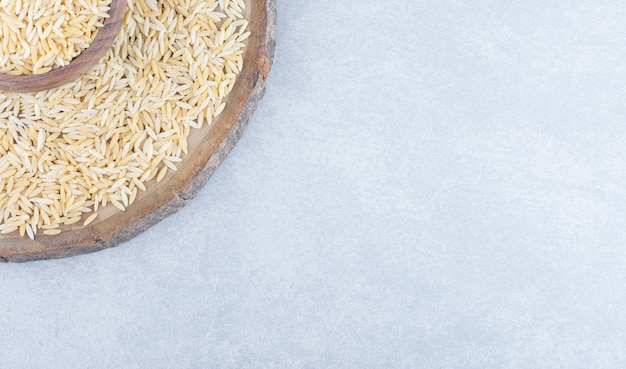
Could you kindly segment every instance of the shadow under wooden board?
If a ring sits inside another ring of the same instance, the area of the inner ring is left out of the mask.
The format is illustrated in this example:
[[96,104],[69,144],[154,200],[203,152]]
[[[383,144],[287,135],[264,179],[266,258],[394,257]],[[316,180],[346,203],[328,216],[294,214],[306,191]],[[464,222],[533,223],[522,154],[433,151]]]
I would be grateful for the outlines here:
[[188,139],[188,155],[184,155],[175,172],[169,170],[166,177],[158,183],[153,180],[146,184],[147,190],[138,194],[136,200],[123,213],[111,205],[98,210],[98,218],[85,227],[82,222],[60,228],[64,231],[55,236],[39,235],[33,240],[13,234],[0,236],[0,261],[14,262],[67,257],[97,251],[115,246],[130,239],[183,207],[189,199],[193,198],[233,148],[251,119],[265,91],[265,81],[270,71],[274,56],[276,29],[276,0],[246,0],[246,17],[250,23],[247,30],[251,31],[244,55],[244,67],[226,101],[226,108],[212,123],[192,132]]

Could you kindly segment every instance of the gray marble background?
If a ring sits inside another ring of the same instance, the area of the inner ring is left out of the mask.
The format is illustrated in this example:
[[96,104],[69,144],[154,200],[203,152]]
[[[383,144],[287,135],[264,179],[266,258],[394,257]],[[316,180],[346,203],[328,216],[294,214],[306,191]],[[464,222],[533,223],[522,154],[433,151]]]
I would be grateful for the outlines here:
[[199,195],[187,207],[130,242],[103,252],[62,260],[0,265],[0,368],[626,368],[626,70],[626,2],[615,0],[579,1],[414,0],[279,0],[279,33],[276,60],[264,102],[237,147]]

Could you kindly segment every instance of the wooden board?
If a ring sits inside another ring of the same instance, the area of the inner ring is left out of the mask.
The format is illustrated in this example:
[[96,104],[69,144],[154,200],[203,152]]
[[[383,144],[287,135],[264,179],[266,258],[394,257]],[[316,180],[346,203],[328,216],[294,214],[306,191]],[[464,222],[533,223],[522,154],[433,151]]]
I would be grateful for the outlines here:
[[100,209],[98,218],[87,227],[80,225],[66,226],[63,233],[53,236],[39,236],[34,240],[13,235],[0,238],[0,261],[9,262],[20,262],[32,260],[67,257],[96,251],[115,246],[132,238],[161,220],[185,206],[186,202],[193,198],[225,158],[241,136],[254,113],[264,93],[266,79],[271,68],[275,48],[276,26],[276,0],[246,0],[247,8],[247,17],[250,21],[249,30],[253,31],[248,41],[244,58],[244,68],[226,102],[226,107],[222,114],[210,125],[194,131],[188,140],[189,153],[178,166],[177,172],[169,171],[166,177],[159,183],[152,181],[147,184],[147,191],[140,193],[134,203],[122,212],[111,206]]

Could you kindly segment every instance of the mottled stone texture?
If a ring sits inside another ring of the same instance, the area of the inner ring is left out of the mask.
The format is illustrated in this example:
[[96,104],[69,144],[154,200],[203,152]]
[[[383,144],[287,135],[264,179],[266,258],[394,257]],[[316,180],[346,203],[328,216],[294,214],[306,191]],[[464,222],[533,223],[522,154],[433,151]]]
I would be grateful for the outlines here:
[[622,0],[445,0],[278,0],[279,30],[276,58],[263,101],[238,145],[201,191],[179,211],[126,243],[94,254],[43,262],[0,265],[0,368],[189,369],[626,369],[626,41],[626,3]]

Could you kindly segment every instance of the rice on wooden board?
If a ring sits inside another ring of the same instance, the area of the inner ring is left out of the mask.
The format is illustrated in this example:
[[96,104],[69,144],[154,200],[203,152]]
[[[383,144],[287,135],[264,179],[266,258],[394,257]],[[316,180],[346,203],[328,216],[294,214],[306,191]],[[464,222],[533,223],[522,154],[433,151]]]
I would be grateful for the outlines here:
[[242,69],[248,22],[243,15],[245,5],[243,0],[131,0],[122,30],[115,44],[102,61],[77,81],[52,90],[32,94],[0,93],[0,233],[18,232],[32,238],[41,230],[48,234],[56,234],[62,224],[74,224],[84,218],[85,226],[95,220],[98,208],[111,204],[122,211],[132,203],[138,191],[146,191],[146,182],[163,179],[187,151],[187,138],[191,130],[210,123],[225,107],[224,99],[233,87],[237,76]]

